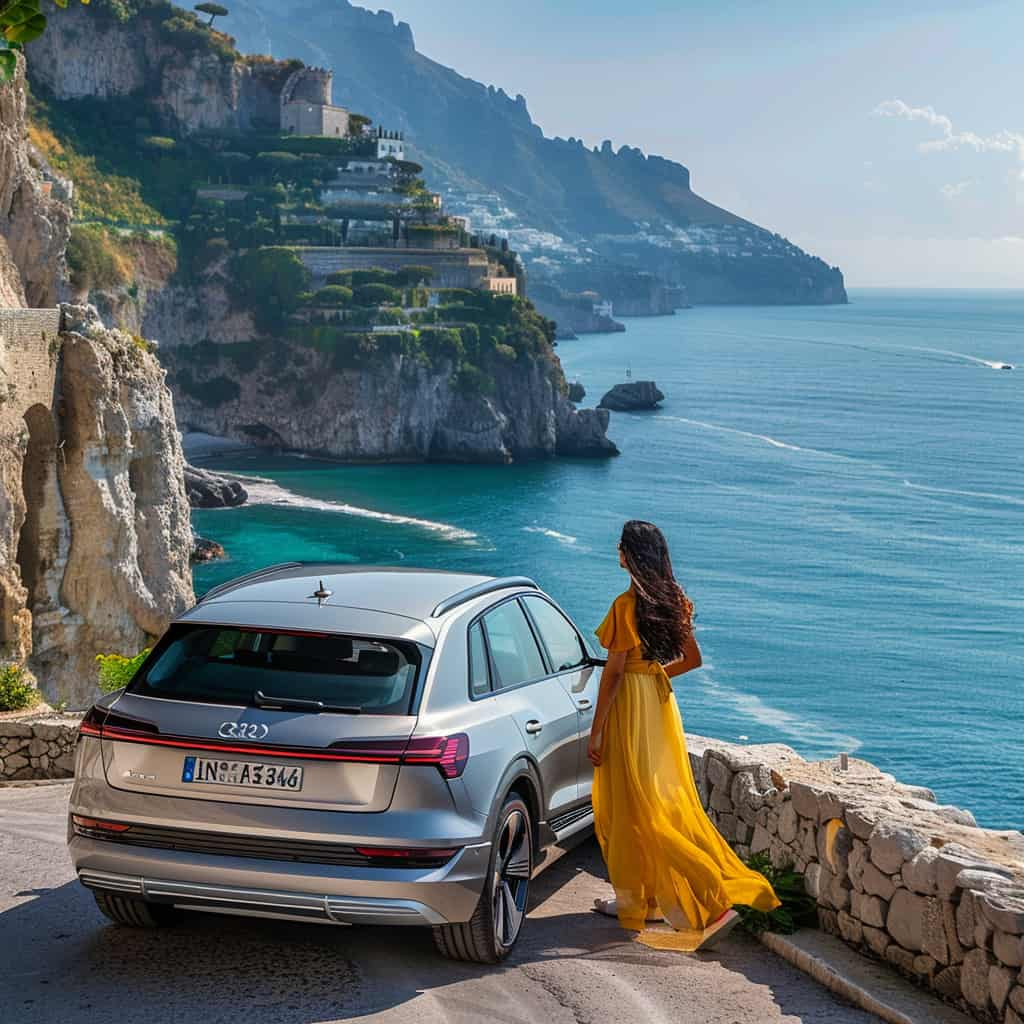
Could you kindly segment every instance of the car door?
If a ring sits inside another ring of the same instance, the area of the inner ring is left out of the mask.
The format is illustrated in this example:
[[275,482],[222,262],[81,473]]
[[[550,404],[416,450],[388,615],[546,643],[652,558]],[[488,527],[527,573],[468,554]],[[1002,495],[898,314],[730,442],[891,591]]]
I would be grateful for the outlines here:
[[[536,761],[544,788],[544,818],[555,821],[578,802],[578,710],[558,677],[552,677],[531,623],[518,600],[513,597],[486,611],[480,620],[481,638],[487,650],[491,695],[488,699],[499,701],[502,711],[512,717],[519,728],[526,746]],[[476,641],[471,633],[471,652]]]
[[593,768],[587,756],[587,747],[597,701],[601,670],[593,665],[591,655],[580,633],[564,613],[551,601],[541,595],[526,595],[521,599],[540,638],[551,669],[577,709],[579,734],[577,748],[578,793],[580,801],[591,801]]

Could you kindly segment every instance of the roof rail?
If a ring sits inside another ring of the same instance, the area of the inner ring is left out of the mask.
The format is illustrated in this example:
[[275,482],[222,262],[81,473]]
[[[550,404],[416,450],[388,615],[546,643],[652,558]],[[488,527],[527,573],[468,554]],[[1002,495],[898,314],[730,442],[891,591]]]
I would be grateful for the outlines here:
[[201,604],[210,598],[230,591],[241,585],[249,583],[282,570],[301,567],[304,563],[296,561],[290,561],[275,564],[253,572],[234,578],[216,586],[207,591],[197,600],[197,604]]
[[433,610],[431,616],[436,618],[469,601],[492,592],[517,587],[527,587],[539,590],[538,584],[530,578],[523,576],[498,577],[472,586],[443,599]]

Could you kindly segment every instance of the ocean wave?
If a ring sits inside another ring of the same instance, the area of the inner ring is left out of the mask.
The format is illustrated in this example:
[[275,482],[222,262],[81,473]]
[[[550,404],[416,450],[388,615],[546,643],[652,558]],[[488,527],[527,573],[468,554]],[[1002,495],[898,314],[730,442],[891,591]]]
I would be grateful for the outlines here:
[[451,541],[469,542],[476,540],[477,534],[450,524],[414,517],[384,512],[344,503],[310,497],[295,493],[266,478],[238,475],[245,481],[250,503],[283,507],[290,507],[348,515],[396,525],[409,526],[429,531]]
[[548,537],[568,546],[572,546],[577,544],[578,538],[574,536],[565,534],[549,528],[537,526],[526,526],[521,528],[524,532],[537,533]]
[[727,433],[761,441],[777,448],[797,452],[801,452],[844,461],[858,461],[848,456],[808,447],[799,446],[767,435],[746,431],[723,425],[672,415],[663,415],[657,419],[684,423],[705,429]]
[[981,492],[966,490],[943,488],[914,483],[904,478],[903,485],[909,488],[929,493],[963,497],[969,497],[1015,505],[1024,506],[1024,498],[992,492]]
[[748,718],[777,731],[795,741],[804,750],[815,750],[852,753],[862,746],[862,741],[856,737],[767,704],[755,695],[735,690],[715,680],[705,665],[701,672],[708,697],[729,705]]
[[976,364],[983,365],[989,368],[1001,370],[1006,368],[1014,369],[1014,365],[1000,360],[993,360],[954,351],[920,346],[902,346],[914,351],[934,353],[961,359]]

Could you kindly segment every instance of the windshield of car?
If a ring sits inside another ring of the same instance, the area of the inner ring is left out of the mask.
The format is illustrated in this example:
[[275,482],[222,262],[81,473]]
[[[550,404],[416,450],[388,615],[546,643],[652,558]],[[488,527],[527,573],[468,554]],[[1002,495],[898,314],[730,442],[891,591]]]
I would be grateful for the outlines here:
[[331,634],[305,633],[218,626],[176,626],[171,629],[130,684],[129,691],[140,695],[202,702],[343,713],[408,715],[421,660],[415,643]]

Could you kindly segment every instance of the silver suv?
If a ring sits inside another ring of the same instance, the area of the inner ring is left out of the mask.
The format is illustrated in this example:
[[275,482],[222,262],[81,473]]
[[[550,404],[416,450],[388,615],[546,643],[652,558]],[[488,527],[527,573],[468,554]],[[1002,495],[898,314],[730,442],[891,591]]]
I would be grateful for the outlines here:
[[80,881],[93,890],[100,909],[120,925],[155,926],[173,921],[179,908],[352,924],[431,925],[439,951],[452,958],[493,963],[508,955],[523,925],[530,879],[570,839],[592,826],[591,768],[585,751],[602,665],[564,612],[530,580],[440,572],[286,563],[218,586],[171,626],[125,689],[99,700],[82,722],[69,815],[69,847]]

